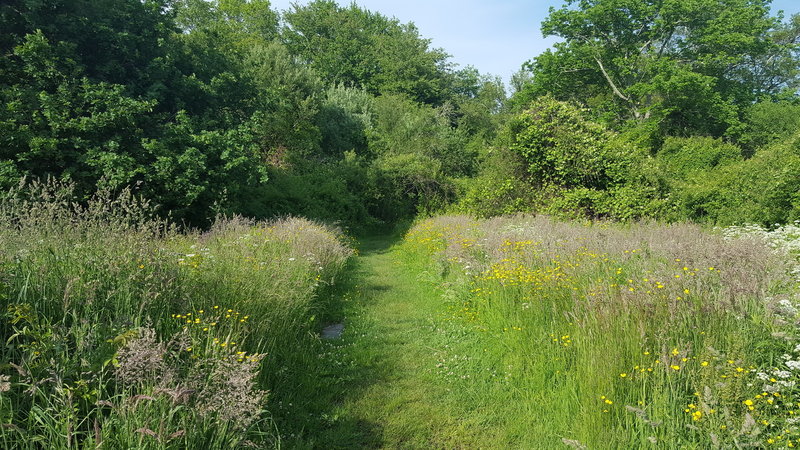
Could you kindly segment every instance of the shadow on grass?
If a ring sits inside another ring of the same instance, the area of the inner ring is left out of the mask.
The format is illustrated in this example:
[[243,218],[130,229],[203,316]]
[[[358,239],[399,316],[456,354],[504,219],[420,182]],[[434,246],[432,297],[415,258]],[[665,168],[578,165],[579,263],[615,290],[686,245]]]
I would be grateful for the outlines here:
[[291,368],[285,368],[287,373],[275,378],[278,382],[272,388],[269,407],[281,437],[281,445],[286,448],[379,448],[385,444],[382,425],[352,414],[343,406],[363,396],[365,391],[389,377],[394,370],[384,356],[386,352],[384,340],[374,332],[374,326],[360,314],[364,309],[393,287],[376,281],[372,269],[365,260],[365,256],[389,253],[392,247],[401,241],[405,230],[396,229],[390,233],[361,236],[358,247],[360,256],[351,260],[342,279],[335,285],[320,293],[320,310],[316,313],[315,330],[336,323],[345,323],[345,330],[341,339],[323,341],[312,335],[304,342],[298,342],[298,352],[302,352]]

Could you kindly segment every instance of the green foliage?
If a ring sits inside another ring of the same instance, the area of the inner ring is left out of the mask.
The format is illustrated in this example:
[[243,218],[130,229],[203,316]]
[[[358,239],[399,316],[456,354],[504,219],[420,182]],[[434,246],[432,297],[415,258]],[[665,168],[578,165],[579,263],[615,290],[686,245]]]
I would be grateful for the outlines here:
[[372,94],[391,93],[402,93],[420,102],[438,104],[443,101],[448,79],[445,69],[446,54],[439,49],[429,49],[429,40],[421,38],[417,29],[413,24],[401,24],[396,20],[362,9],[354,3],[346,7],[341,7],[331,0],[315,0],[305,5],[296,5],[283,16],[287,24],[282,33],[282,38],[293,54],[310,63],[329,84],[343,83],[346,87],[362,87]]
[[772,102],[767,99],[754,104],[745,111],[744,131],[739,140],[748,150],[750,154],[775,142],[786,139],[800,130],[800,105],[787,101]]
[[694,175],[709,171],[719,166],[725,166],[742,160],[742,151],[739,147],[714,138],[697,136],[689,138],[667,138],[656,157],[660,170],[667,179],[678,181],[682,181]]
[[530,182],[538,186],[554,186],[568,189],[578,187],[603,190],[624,180],[628,168],[635,153],[632,149],[614,145],[611,141],[612,134],[602,125],[586,120],[579,109],[567,103],[557,101],[549,97],[545,97],[532,104],[530,108],[509,122],[508,132],[511,136],[509,149],[521,156],[525,161]]
[[269,217],[301,216],[333,223],[342,224],[359,229],[373,225],[375,221],[375,211],[371,208],[376,200],[371,197],[378,188],[374,180],[374,174],[352,159],[334,163],[321,165],[314,167],[286,169],[275,168],[270,170],[270,183],[246,193],[243,197],[244,204],[242,210],[249,215]]
[[132,147],[140,147],[154,102],[134,99],[126,95],[124,86],[93,82],[86,78],[74,78],[78,71],[71,60],[58,55],[59,51],[51,45],[41,32],[27,36],[25,42],[16,48],[14,54],[22,63],[22,78],[17,83],[0,87],[0,95],[7,106],[0,114],[0,157],[5,161],[6,175],[0,182],[6,189],[16,184],[21,176],[41,177],[54,176],[70,178],[78,182],[81,195],[94,190],[96,180],[105,174],[111,183],[128,184],[141,170],[133,154],[127,152]]
[[270,3],[266,0],[216,0],[212,1],[196,0],[179,0],[175,2],[176,13],[176,23],[183,29],[193,33],[202,32],[218,36],[226,36],[227,50],[232,51],[246,52],[249,47],[260,45],[275,39],[278,34],[278,14],[270,8]]
[[369,144],[372,151],[380,155],[417,154],[421,158],[429,160],[428,164],[435,171],[441,170],[443,174],[455,176],[474,174],[476,154],[465,147],[467,136],[464,131],[451,125],[453,110],[446,105],[438,108],[433,108],[415,103],[404,96],[396,95],[384,95],[375,99],[374,106],[374,122],[368,133]]
[[68,59],[92,81],[125,85],[129,94],[153,97],[166,80],[159,66],[165,56],[164,40],[168,40],[175,28],[167,11],[168,2],[160,0],[66,0],[55,3],[44,0],[11,0],[0,5],[0,27],[3,31],[3,36],[0,40],[0,53],[4,56],[0,66],[0,75],[15,77],[15,58],[7,59],[14,48],[26,40],[25,36],[39,32],[57,47],[59,57]]
[[550,94],[561,100],[571,99],[591,107],[595,116],[617,126],[627,121],[654,122],[656,136],[702,134],[721,136],[739,126],[739,111],[760,96],[775,95],[796,82],[797,61],[792,53],[797,50],[796,26],[780,24],[778,19],[769,15],[769,0],[701,0],[688,3],[682,2],[612,0],[570,1],[559,9],[553,8],[541,27],[545,36],[557,36],[565,40],[528,63],[534,79],[521,88],[519,106],[538,96]]
[[515,211],[548,211],[552,213],[596,217],[633,218],[651,214],[660,190],[643,174],[642,166],[648,163],[647,155],[598,123],[587,120],[583,111],[568,103],[558,101],[550,97],[542,97],[531,104],[530,108],[510,120],[504,132],[507,149],[497,152],[496,167],[483,174],[480,185],[470,191],[462,203],[462,208],[482,216],[490,215],[496,211],[507,213]]
[[770,226],[800,219],[800,148],[795,137],[758,151],[752,158],[732,164],[722,165],[712,170],[700,172],[686,183],[676,190],[676,198],[683,209],[682,215],[694,220],[720,224],[754,223]]
[[363,89],[349,88],[340,84],[331,87],[327,90],[317,118],[317,122],[322,136],[322,149],[325,154],[336,156],[342,155],[347,151],[353,151],[361,155],[365,155],[369,152],[367,140],[367,131],[373,124],[373,97]]
[[503,83],[499,78],[483,77],[478,77],[474,83],[476,89],[472,92],[467,93],[456,99],[456,112],[458,129],[462,130],[472,137],[482,147],[490,143],[496,138],[498,130],[500,129],[505,118],[503,111],[506,99],[506,93]]
[[[470,68],[452,71],[443,52],[431,48],[414,27],[352,5],[346,9],[326,0],[296,7],[284,17],[287,27],[279,31],[279,17],[266,0],[182,0],[171,2],[126,0],[119,4],[66,0],[51,8],[43,1],[16,1],[0,6],[0,20],[7,33],[0,40],[0,98],[7,106],[0,113],[0,185],[12,186],[22,177],[42,178],[50,176],[75,182],[79,202],[87,199],[97,186],[119,189],[131,185],[158,205],[163,216],[203,227],[216,212],[256,214],[262,216],[292,212],[363,225],[379,220],[395,220],[450,199],[450,178],[475,173],[477,152],[495,135],[502,85]],[[268,171],[280,179],[269,187]]]
[[320,131],[314,123],[320,107],[321,82],[313,71],[296,63],[285,47],[278,43],[270,43],[262,46],[255,46],[251,48],[245,59],[244,75],[250,79],[253,85],[254,93],[252,101],[256,110],[260,112],[257,133],[257,142],[261,143],[263,155],[272,154],[276,151],[288,150],[291,158],[309,158],[319,153]]

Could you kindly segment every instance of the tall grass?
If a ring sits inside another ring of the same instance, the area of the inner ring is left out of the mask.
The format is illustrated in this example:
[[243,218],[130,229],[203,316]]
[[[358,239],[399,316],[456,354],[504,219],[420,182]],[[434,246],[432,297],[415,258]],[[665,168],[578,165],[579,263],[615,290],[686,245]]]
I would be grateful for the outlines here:
[[564,223],[545,218],[520,216],[477,221],[459,215],[422,221],[408,233],[403,248],[408,259],[435,268],[444,279],[450,311],[438,327],[449,344],[439,351],[438,373],[454,387],[473,422],[492,428],[496,445],[549,448],[564,444],[580,448],[727,448],[771,446],[794,447],[800,437],[796,414],[800,414],[800,353],[797,312],[789,263],[750,232],[732,240],[691,225]]
[[151,207],[128,192],[115,196],[102,192],[85,204],[72,203],[70,186],[53,183],[29,183],[0,199],[0,338],[0,445],[4,448],[228,448],[244,445],[277,445],[269,414],[269,392],[302,366],[303,348],[312,341],[313,317],[323,306],[319,293],[340,276],[351,253],[336,231],[299,218],[257,223],[238,218],[218,220],[210,231],[181,231],[151,214]]

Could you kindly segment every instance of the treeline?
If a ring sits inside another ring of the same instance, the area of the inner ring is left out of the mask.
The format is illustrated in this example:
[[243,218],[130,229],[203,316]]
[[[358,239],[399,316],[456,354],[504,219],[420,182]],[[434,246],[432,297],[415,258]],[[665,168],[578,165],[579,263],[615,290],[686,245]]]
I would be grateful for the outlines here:
[[16,185],[22,177],[66,179],[74,184],[80,196],[87,198],[100,186],[114,190],[132,186],[177,221],[201,226],[217,213],[267,217],[292,214],[362,225],[394,220],[451,200],[454,190],[449,178],[475,174],[477,152],[494,136],[493,116],[505,96],[501,82],[469,68],[457,70],[442,50],[432,48],[415,27],[353,5],[342,7],[332,1],[316,0],[279,15],[266,0],[51,0],[33,1],[11,0],[0,5],[0,101],[5,107],[0,110],[0,188]]
[[543,34],[562,38],[560,43],[527,63],[514,80],[518,90],[509,102],[510,116],[476,183],[470,183],[459,209],[483,216],[519,211],[535,211],[570,216],[633,219],[647,217],[670,221],[690,220],[718,224],[749,222],[771,225],[800,219],[800,105],[798,101],[800,17],[771,16],[769,0],[701,0],[688,3],[653,0],[597,0],[581,2],[569,1],[562,8],[552,8],[542,27]]
[[262,218],[293,214],[362,227],[447,209],[483,216],[520,211],[620,219],[652,218],[717,223],[757,222],[768,224],[800,219],[800,102],[797,95],[800,57],[800,18],[770,14],[770,0],[699,0],[689,3],[654,0],[617,0],[567,1],[562,8],[553,8],[541,27],[544,34],[562,38],[554,48],[528,61],[512,80],[512,95],[508,99],[502,81],[469,67],[460,69],[413,26],[358,7],[317,0],[278,13],[266,0],[11,0],[0,5],[0,120],[0,188],[12,187],[22,178],[57,178],[73,182],[80,197],[87,198],[99,187],[116,190],[131,186],[176,221],[203,226],[218,212]]

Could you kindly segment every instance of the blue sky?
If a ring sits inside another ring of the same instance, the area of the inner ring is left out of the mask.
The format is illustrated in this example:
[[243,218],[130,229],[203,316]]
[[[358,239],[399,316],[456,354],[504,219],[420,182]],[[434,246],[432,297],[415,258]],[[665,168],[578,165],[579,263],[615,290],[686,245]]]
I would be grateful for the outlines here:
[[[512,74],[518,70],[523,62],[539,54],[555,42],[553,38],[543,39],[540,30],[540,24],[547,15],[549,7],[563,5],[563,0],[495,0],[490,2],[483,0],[356,0],[358,4],[367,9],[397,18],[402,22],[415,22],[423,37],[432,39],[432,46],[443,48],[453,56],[452,60],[461,66],[472,65],[482,72],[500,76],[507,82]],[[773,0],[773,11],[784,10],[787,16],[800,12],[800,2],[796,0]],[[290,9],[291,3],[305,4],[306,0],[272,0],[273,8],[280,10]],[[337,0],[341,4],[349,4],[351,0]]]

